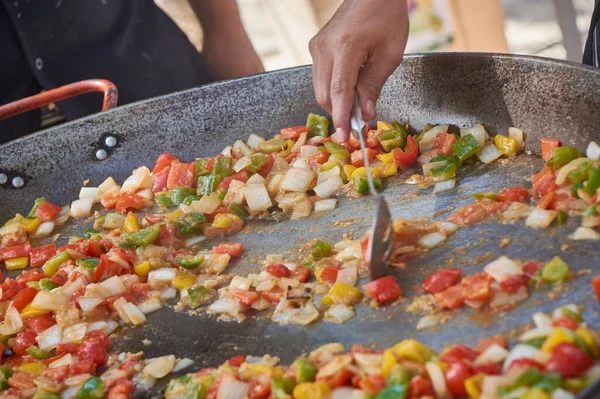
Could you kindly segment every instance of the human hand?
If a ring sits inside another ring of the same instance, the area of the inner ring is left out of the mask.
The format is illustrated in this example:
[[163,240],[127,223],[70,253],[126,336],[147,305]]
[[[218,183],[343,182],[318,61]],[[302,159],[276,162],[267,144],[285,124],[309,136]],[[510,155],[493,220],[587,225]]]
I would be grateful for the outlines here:
[[384,83],[402,61],[408,36],[408,23],[407,0],[345,0],[333,17],[308,44],[313,60],[313,83],[316,99],[320,106],[331,113],[336,133],[331,137],[338,142],[348,141],[350,128],[349,123],[350,115],[356,88],[364,120],[372,120],[376,116],[375,105]]

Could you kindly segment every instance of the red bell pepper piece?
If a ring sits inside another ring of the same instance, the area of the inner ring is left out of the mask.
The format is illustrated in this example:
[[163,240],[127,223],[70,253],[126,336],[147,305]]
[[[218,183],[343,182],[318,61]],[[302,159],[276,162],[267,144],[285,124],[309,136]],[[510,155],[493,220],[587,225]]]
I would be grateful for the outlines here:
[[30,242],[25,242],[27,243],[15,246],[13,246],[0,249],[0,261],[21,257],[29,256],[31,252],[32,248]]
[[167,189],[171,190],[175,188],[184,186],[189,188],[193,188],[195,184],[195,164],[191,163],[183,163],[178,161],[174,161],[171,166],[167,181]]
[[172,155],[167,153],[162,153],[158,158],[152,171],[153,175],[154,174],[162,170],[167,166],[171,165],[171,163],[175,161],[179,161],[179,159]]
[[542,159],[546,162],[552,158],[552,150],[560,146],[560,142],[558,140],[554,139],[546,138],[542,138],[541,141],[541,153]]
[[63,208],[50,202],[46,201],[46,202],[41,203],[38,207],[35,212],[35,216],[44,222],[54,220],[62,210]]
[[52,243],[43,246],[32,248],[30,255],[30,263],[31,267],[41,267],[48,260],[56,254],[56,243]]

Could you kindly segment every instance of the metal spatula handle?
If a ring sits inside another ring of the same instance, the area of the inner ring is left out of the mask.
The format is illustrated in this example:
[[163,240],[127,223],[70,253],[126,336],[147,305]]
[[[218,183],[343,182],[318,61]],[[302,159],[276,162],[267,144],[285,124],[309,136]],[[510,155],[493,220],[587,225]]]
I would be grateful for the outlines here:
[[364,144],[363,132],[365,125],[362,115],[358,98],[358,94],[355,95],[351,116],[350,122],[352,130],[352,134],[359,140],[362,154],[366,171],[367,179],[371,195],[375,196],[378,194],[375,188],[372,175],[371,173],[370,164],[367,156],[365,142]]

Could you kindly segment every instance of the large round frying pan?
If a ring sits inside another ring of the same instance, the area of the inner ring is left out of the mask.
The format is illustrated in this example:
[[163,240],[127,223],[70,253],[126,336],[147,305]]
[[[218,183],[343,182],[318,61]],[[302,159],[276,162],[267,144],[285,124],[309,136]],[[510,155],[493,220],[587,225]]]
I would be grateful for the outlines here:
[[[26,212],[35,198],[43,195],[54,203],[66,204],[75,199],[84,179],[96,185],[109,175],[121,181],[141,164],[151,166],[158,155],[166,151],[188,160],[221,152],[224,146],[251,133],[271,136],[285,126],[304,124],[308,112],[322,112],[314,101],[310,67],[300,67],[197,88],[125,106],[22,138],[0,147],[0,171],[9,177],[0,187],[0,214],[5,221],[16,212]],[[410,170],[388,181],[385,193],[394,217],[443,219],[452,207],[458,208],[472,201],[471,194],[517,184],[528,185],[527,178],[543,165],[536,154],[540,137],[553,137],[583,150],[590,140],[600,138],[600,71],[570,63],[530,57],[486,54],[431,54],[408,56],[386,84],[377,108],[380,119],[405,121],[420,130],[426,122],[468,126],[481,122],[491,133],[504,132],[513,125],[520,128],[527,134],[527,148],[535,155],[524,155],[508,165],[478,166],[465,171],[455,189],[438,195],[401,183],[411,174]],[[586,318],[596,327],[600,326],[597,302],[591,298],[590,275],[576,278],[557,299],[550,299],[546,290],[534,292],[526,302],[504,315],[485,317],[463,309],[452,320],[434,330],[415,331],[418,316],[404,311],[415,294],[414,289],[430,271],[455,264],[470,273],[480,269],[490,258],[478,262],[476,257],[490,252],[515,258],[547,260],[558,254],[576,270],[593,269],[600,263],[598,243],[573,241],[569,251],[559,249],[578,222],[574,220],[566,226],[536,231],[517,225],[502,225],[490,222],[462,229],[446,244],[409,263],[406,271],[395,271],[407,298],[402,304],[374,311],[361,305],[355,318],[342,326],[321,322],[306,327],[277,325],[261,318],[237,322],[219,322],[208,316],[189,316],[166,308],[151,315],[145,327],[127,330],[116,342],[117,350],[144,351],[148,357],[171,353],[196,359],[197,366],[216,365],[237,354],[276,354],[286,363],[298,354],[328,342],[359,343],[386,346],[412,335],[438,349],[458,341],[473,344],[481,337],[509,331],[530,321],[533,310],[549,311],[562,302],[584,304]],[[230,269],[234,273],[246,273],[258,268],[250,259],[272,253],[293,254],[300,242],[319,237],[335,241],[348,231],[360,235],[371,225],[372,203],[368,196],[358,200],[342,200],[338,209],[322,217],[290,222],[258,221],[230,239],[243,242],[248,254]],[[502,249],[498,246],[502,237],[513,237],[512,244]],[[13,177],[22,177],[25,185],[16,189],[11,184]],[[109,135],[117,138],[117,146],[107,147],[104,139]],[[95,156],[102,148],[108,155],[103,161]],[[157,396],[164,385],[159,384],[154,392]],[[468,248],[466,255],[455,249]],[[151,345],[140,342],[147,337]]]

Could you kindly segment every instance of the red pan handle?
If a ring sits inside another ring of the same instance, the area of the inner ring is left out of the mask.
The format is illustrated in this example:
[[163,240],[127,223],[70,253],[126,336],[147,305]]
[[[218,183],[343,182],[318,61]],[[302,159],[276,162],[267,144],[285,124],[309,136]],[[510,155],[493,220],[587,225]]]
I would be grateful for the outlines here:
[[108,110],[117,106],[118,91],[115,85],[111,81],[100,79],[91,79],[77,82],[50,90],[10,103],[0,106],[0,120],[19,114],[42,107],[49,104],[83,94],[94,92],[103,92],[104,96],[102,108],[102,112]]

